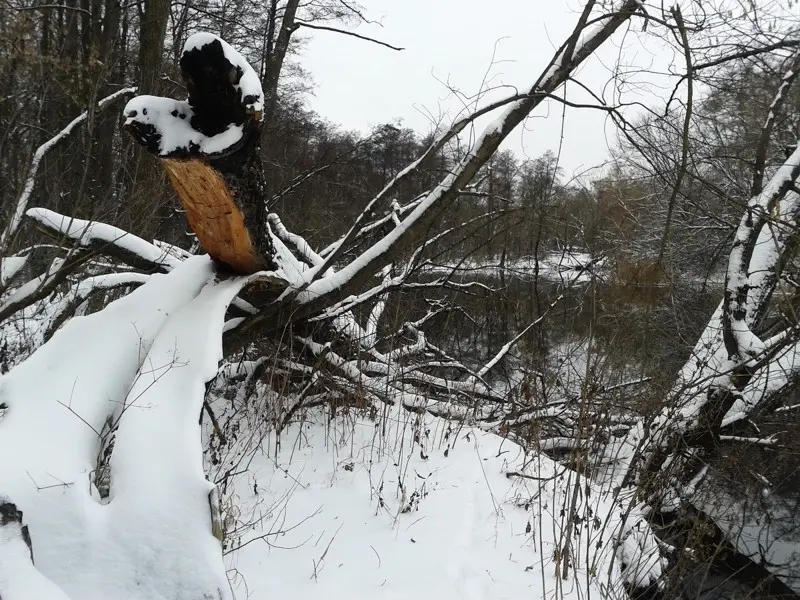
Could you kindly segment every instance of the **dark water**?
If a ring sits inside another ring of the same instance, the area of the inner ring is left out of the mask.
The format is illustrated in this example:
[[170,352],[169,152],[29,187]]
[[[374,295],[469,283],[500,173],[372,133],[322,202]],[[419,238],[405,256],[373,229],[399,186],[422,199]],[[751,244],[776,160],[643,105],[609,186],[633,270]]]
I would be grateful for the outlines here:
[[483,364],[497,353],[500,348],[536,319],[542,319],[520,342],[513,353],[517,358],[501,363],[498,370],[513,368],[513,360],[523,360],[528,367],[545,369],[550,358],[566,346],[586,345],[590,340],[593,355],[604,365],[604,370],[626,369],[635,364],[642,375],[668,384],[682,365],[719,300],[721,291],[699,285],[653,286],[623,285],[597,277],[575,282],[528,280],[517,277],[473,277],[469,278],[491,287],[492,291],[474,289],[469,293],[459,291],[403,293],[386,312],[400,317],[410,314],[415,318],[423,315],[432,300],[447,302],[453,310],[437,318],[427,327],[431,340],[475,365]]

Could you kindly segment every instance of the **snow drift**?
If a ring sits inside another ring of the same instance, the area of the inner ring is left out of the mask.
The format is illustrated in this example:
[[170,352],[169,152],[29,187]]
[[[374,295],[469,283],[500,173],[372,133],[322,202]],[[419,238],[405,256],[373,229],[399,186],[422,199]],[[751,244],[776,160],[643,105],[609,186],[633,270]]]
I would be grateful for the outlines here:
[[[36,569],[72,599],[192,600],[229,597],[218,541],[211,534],[208,494],[212,486],[204,478],[198,418],[206,380],[214,376],[221,353],[221,332],[225,310],[242,281],[216,281],[210,260],[196,256],[167,275],[153,275],[145,285],[93,315],[71,319],[52,339],[0,380],[0,404],[7,406],[0,423],[0,493],[21,508],[32,538]],[[110,496],[102,499],[93,481],[100,454],[111,430],[117,430],[111,462]],[[0,595],[6,600],[16,599],[13,577],[22,574],[0,572]],[[10,560],[11,549],[0,545],[0,564]]]

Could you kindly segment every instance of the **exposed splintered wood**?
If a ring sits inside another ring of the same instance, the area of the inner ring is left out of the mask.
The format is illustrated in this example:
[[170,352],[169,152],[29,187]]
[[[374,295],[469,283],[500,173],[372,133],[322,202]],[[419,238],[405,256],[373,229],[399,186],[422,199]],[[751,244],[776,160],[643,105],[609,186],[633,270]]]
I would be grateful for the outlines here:
[[185,209],[188,222],[201,244],[211,257],[239,273],[252,273],[267,267],[265,260],[258,254],[245,223],[243,214],[237,206],[220,173],[209,165],[200,160],[161,159],[162,164]]

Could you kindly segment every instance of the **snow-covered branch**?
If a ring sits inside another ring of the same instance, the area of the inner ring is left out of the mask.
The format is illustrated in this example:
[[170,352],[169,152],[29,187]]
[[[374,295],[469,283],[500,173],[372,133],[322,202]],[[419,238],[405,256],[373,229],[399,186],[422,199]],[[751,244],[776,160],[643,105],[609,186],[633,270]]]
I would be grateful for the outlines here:
[[49,295],[60,285],[64,283],[77,266],[84,263],[89,258],[89,254],[86,250],[73,253],[65,259],[59,258],[55,259],[45,272],[21,285],[9,293],[0,305],[0,323],[20,310]]
[[75,309],[88,299],[91,295],[101,291],[109,291],[121,288],[133,288],[143,284],[149,279],[150,275],[136,272],[125,272],[121,273],[113,273],[88,277],[77,283],[60,301],[50,316],[50,324],[44,338],[49,339],[58,328],[74,313]]
[[778,170],[760,194],[750,200],[736,232],[728,263],[722,319],[724,344],[730,356],[741,359],[753,358],[765,350],[763,342],[751,331],[763,308],[762,303],[771,295],[771,289],[776,279],[776,271],[782,252],[786,236],[778,237],[769,224],[786,218],[791,224],[796,221],[800,207],[800,196],[792,190],[800,173],[800,145]]
[[[394,262],[401,252],[410,248],[453,203],[507,136],[550,94],[560,87],[569,77],[571,73],[640,8],[640,0],[624,0],[616,3],[612,10],[596,19],[593,27],[579,27],[556,54],[547,70],[539,76],[526,95],[507,105],[500,116],[477,137],[470,150],[445,178],[415,206],[400,224],[339,271],[330,275],[326,272],[340,256],[344,248],[357,234],[370,211],[381,201],[389,200],[403,178],[417,169],[428,152],[407,167],[372,200],[351,227],[349,231],[325,257],[323,264],[312,268],[304,275],[303,283],[291,293],[285,294],[280,303],[268,309],[267,314],[286,314],[285,308],[293,306],[289,313],[298,320],[319,313],[330,305],[332,297],[340,298],[351,294],[358,290],[387,264]],[[266,315],[246,327],[261,325],[272,320]],[[570,45],[574,46],[574,52],[567,52]]]
[[68,217],[47,209],[39,208],[32,208],[25,214],[47,233],[59,239],[67,238],[80,247],[92,252],[109,255],[134,268],[149,272],[158,271],[167,272],[183,261],[167,248],[161,248],[126,231],[103,223]]

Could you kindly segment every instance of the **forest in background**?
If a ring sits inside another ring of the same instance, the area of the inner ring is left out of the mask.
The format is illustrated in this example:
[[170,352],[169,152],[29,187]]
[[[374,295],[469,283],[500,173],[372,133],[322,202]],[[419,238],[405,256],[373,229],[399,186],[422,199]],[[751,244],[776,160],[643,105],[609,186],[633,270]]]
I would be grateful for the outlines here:
[[[658,415],[722,294],[743,211],[796,150],[800,127],[800,89],[795,81],[800,65],[800,24],[779,4],[688,3],[685,17],[646,6],[652,36],[677,49],[676,86],[667,106],[641,106],[632,118],[619,104],[596,102],[619,127],[607,166],[594,178],[569,179],[559,167],[558,147],[532,160],[502,150],[492,154],[435,225],[445,231],[405,273],[397,294],[386,299],[378,337],[387,345],[416,340],[420,329],[476,372],[513,341],[491,377],[508,385],[510,407],[486,416],[503,433],[546,452],[581,472],[613,435],[629,433],[633,421]],[[38,149],[82,113],[83,120],[42,154],[27,205],[101,223],[193,253],[199,249],[173,192],[156,161],[123,133],[120,112],[131,91],[98,108],[101,99],[135,85],[139,94],[185,97],[177,65],[185,40],[198,30],[218,34],[241,52],[259,74],[266,98],[260,155],[266,178],[265,206],[320,252],[341,239],[369,203],[421,156],[425,159],[392,190],[397,197],[373,215],[373,227],[340,250],[337,263],[348,264],[399,221],[471,152],[468,136],[455,136],[428,153],[444,130],[418,132],[390,122],[365,135],[345,131],[307,109],[301,42],[320,27],[342,36],[368,21],[368,8],[339,0],[261,2],[66,0],[62,3],[10,0],[0,5],[0,213],[5,228],[30,184]],[[93,313],[134,286],[75,293],[80,280],[118,270],[102,257],[102,247],[83,252],[68,239],[49,240],[28,220],[3,239],[3,256],[27,257],[19,270],[4,265],[2,370],[21,362],[72,315]],[[740,525],[751,518],[779,518],[761,505],[765,489],[780,500],[780,524],[768,544],[796,545],[798,443],[794,421],[797,392],[793,369],[786,382],[745,421],[733,421],[714,433],[714,452],[695,437],[683,443],[703,446],[702,465],[682,466],[681,484],[688,485],[701,469],[722,489],[742,503]],[[796,590],[800,563],[793,555],[776,567],[768,547],[750,560],[763,571],[737,563],[722,536],[688,509],[687,520],[654,522],[666,543],[696,545],[694,557],[674,557],[667,588],[701,596],[689,574],[711,569],[722,579],[735,578],[756,597],[785,597],[762,589],[771,569]],[[797,331],[798,279],[793,232],[776,268],[775,289],[759,312],[760,336]],[[249,396],[265,398],[265,389],[304,390],[311,379],[262,364],[242,383]],[[361,388],[344,386],[332,368],[323,389],[339,390],[328,399],[317,389],[313,401],[362,408]],[[266,336],[237,349],[241,361],[276,355],[282,346]],[[553,254],[589,257],[552,280],[538,270]],[[528,418],[524,405],[549,406],[553,403],[575,404],[569,418]],[[41,336],[19,336],[38,315],[44,315]],[[773,222],[792,221],[779,203],[771,208]],[[368,321],[375,307],[360,305],[352,309],[358,319]],[[279,427],[297,414],[266,411]]]

